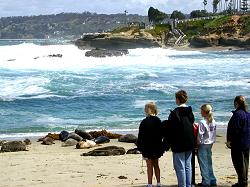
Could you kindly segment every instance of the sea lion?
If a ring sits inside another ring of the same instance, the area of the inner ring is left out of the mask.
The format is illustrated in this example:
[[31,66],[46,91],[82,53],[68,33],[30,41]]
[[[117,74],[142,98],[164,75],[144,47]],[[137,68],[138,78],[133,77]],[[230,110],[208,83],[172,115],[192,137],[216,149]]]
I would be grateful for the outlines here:
[[77,129],[75,129],[75,133],[82,137],[83,139],[87,139],[90,140],[94,138],[87,132],[83,130]]
[[4,143],[1,148],[1,151],[4,152],[10,152],[23,151],[27,151],[26,148],[26,144],[25,146],[24,142],[20,141],[10,141],[5,143]]
[[68,139],[64,142],[62,143],[62,147],[71,146],[76,146],[78,142],[77,140],[70,138]]
[[76,149],[82,149],[89,148],[93,147],[98,146],[94,141],[90,140],[84,140],[86,141],[81,141],[76,144]]
[[95,138],[94,142],[98,144],[107,143],[111,142],[110,141],[110,139],[108,137],[104,136],[100,136],[96,138]]
[[93,150],[86,153],[82,153],[81,156],[109,156],[120,155],[124,155],[125,153],[125,149],[123,147],[111,146],[106,146],[108,147],[98,148]]
[[106,130],[103,130],[99,131],[90,131],[89,134],[94,138],[96,138],[100,136],[105,136],[111,139],[117,139],[122,136],[121,134],[117,134],[108,132]]
[[77,140],[75,141],[79,141],[83,140],[83,138],[74,132],[70,132],[72,133],[69,133],[67,139],[66,140],[70,138]]
[[46,135],[54,139],[55,140],[60,140],[60,134],[53,133],[52,135],[52,133],[48,133],[48,135]]
[[31,145],[31,140],[27,138],[23,141],[25,144],[26,145]]
[[130,149],[125,153],[128,154],[141,154],[141,152],[137,149],[139,148],[132,148],[134,149]]
[[43,140],[41,144],[46,145],[50,145],[54,144],[54,139],[50,137],[46,136]]
[[8,141],[6,140],[0,140],[0,146],[1,146]]
[[68,138],[69,132],[65,131],[61,131],[59,135],[59,139],[62,141],[66,141]]
[[120,142],[135,143],[136,143],[137,139],[137,137],[133,134],[127,134],[122,136],[117,140]]

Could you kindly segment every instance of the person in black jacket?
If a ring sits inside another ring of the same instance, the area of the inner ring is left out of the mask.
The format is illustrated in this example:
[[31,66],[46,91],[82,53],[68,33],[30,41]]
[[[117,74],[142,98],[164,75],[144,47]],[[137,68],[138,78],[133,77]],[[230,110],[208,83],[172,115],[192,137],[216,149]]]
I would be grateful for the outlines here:
[[141,151],[143,158],[146,160],[147,168],[148,183],[147,187],[152,187],[153,169],[155,174],[157,182],[157,187],[161,187],[160,180],[160,170],[158,160],[163,154],[164,150],[163,152],[162,133],[161,120],[156,116],[158,113],[156,104],[154,102],[150,102],[145,105],[145,109],[144,109],[146,116],[146,118],[142,120],[140,124],[137,143],[137,148],[138,146],[139,151]]
[[246,99],[244,96],[240,95],[235,97],[234,102],[235,111],[233,111],[233,114],[228,124],[227,133],[227,147],[231,149],[231,158],[235,169],[238,176],[238,182],[235,184],[231,186],[233,187],[247,187],[248,185],[248,176],[249,160],[250,138],[250,113],[248,112]]
[[195,147],[194,126],[193,128],[194,120],[194,116],[191,107],[186,105],[188,98],[186,91],[182,90],[175,93],[177,107],[170,113],[168,120],[168,130],[167,135],[171,149],[173,153],[173,160],[174,168],[176,172],[178,183],[178,187],[191,187],[192,170],[191,163],[192,151]]

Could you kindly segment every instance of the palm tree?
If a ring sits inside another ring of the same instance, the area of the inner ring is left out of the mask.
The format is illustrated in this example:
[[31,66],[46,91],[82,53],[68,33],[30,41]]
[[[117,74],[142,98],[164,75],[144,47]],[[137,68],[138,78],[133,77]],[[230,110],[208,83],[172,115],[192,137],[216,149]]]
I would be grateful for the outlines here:
[[228,6],[228,0],[225,0],[225,3],[224,10],[227,10]]
[[204,6],[204,10],[206,10],[206,8],[205,8],[207,4],[207,0],[204,0],[203,2]]
[[216,13],[218,10],[218,3],[222,0],[213,0],[213,13]]

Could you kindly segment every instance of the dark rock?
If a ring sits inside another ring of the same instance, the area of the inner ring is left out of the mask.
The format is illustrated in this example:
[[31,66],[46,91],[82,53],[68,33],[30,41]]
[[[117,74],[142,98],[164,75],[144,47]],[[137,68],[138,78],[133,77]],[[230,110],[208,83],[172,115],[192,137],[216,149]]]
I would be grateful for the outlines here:
[[9,141],[11,142],[7,142],[2,145],[1,150],[3,152],[12,152],[23,151],[27,151],[26,149],[26,145],[21,141]]
[[211,40],[210,38],[206,38],[197,36],[195,37],[193,37],[190,41],[190,46],[193,47],[210,47],[214,45],[218,44],[218,40],[217,43],[215,39]]
[[234,46],[243,47],[250,46],[250,38],[246,40],[238,38],[231,38],[221,37],[219,40],[219,45],[226,46]]
[[120,176],[117,178],[122,179],[126,179],[128,178],[124,176]]
[[128,50],[116,50],[100,49],[94,49],[90,51],[87,51],[85,54],[86,57],[100,57],[98,58],[107,57],[118,56],[122,56],[128,54]]
[[15,61],[17,59],[9,59],[6,61]]
[[142,37],[138,38],[120,37],[106,37],[106,36],[102,34],[99,36],[89,36],[86,38],[78,39],[73,43],[81,49],[89,49],[93,48],[108,49],[118,50],[119,49],[127,49],[144,48],[157,47],[161,47],[159,43],[158,42],[151,39],[144,38]]
[[106,147],[95,149],[86,153],[81,154],[81,156],[108,156],[123,155],[125,154],[125,149],[122,147],[112,146],[108,146]]
[[135,135],[131,134],[127,134],[122,136],[117,140],[120,142],[135,143],[136,143],[137,139],[137,137]]
[[60,54],[51,54],[53,55],[48,55],[48,57],[58,57],[60,58],[64,55]]

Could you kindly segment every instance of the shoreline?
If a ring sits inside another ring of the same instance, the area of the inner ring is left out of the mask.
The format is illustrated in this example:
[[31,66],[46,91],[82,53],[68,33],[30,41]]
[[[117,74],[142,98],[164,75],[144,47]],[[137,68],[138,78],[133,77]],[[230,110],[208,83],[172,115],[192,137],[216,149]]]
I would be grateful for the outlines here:
[[[146,163],[142,159],[141,154],[128,154],[117,156],[94,156],[84,157],[79,154],[84,153],[94,149],[95,148],[85,149],[75,149],[75,147],[62,147],[60,141],[55,141],[55,144],[47,146],[33,140],[32,143],[29,147],[29,151],[0,153],[0,167],[5,169],[0,173],[1,185],[6,187],[27,186],[47,187],[58,186],[64,187],[73,186],[78,187],[82,186],[87,187],[145,187],[147,182],[146,167]],[[218,134],[216,143],[214,144],[213,153],[214,171],[218,181],[218,187],[225,187],[230,186],[236,182],[236,174],[232,165],[230,155],[230,150],[225,148],[225,135]],[[172,163],[172,155],[171,151],[167,151],[160,159],[161,181],[163,187],[175,187],[177,183],[175,172]],[[109,143],[100,145],[101,147],[113,145],[124,147],[126,151],[136,146],[132,143],[126,143],[120,142],[116,139],[112,139]],[[198,163],[196,158],[196,183],[200,183],[201,179]],[[153,178],[153,184],[157,183]]]
[[[25,133],[4,133],[0,134],[0,140],[24,140],[25,138],[29,138],[33,140],[42,137],[46,136],[49,133],[55,134],[54,133],[58,134],[61,132],[54,132],[50,131],[52,132],[43,132],[33,133],[29,132]],[[124,135],[128,134],[132,134],[137,136],[138,134],[138,129],[126,129],[122,130],[110,129],[106,129],[107,131],[113,133],[121,134]],[[226,131],[227,127],[222,126],[218,126],[217,131],[218,134],[226,135]],[[86,132],[94,131],[98,131],[105,130],[105,129],[94,129],[96,130],[86,130]],[[72,131],[67,131],[70,132],[74,132]]]

